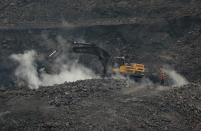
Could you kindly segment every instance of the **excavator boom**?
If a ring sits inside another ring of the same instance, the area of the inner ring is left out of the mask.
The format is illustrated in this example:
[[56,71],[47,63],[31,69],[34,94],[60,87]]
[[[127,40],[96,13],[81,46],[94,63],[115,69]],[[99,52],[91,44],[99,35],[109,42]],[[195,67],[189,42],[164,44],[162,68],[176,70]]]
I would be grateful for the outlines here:
[[79,43],[74,43],[73,47],[72,49],[74,53],[82,53],[91,54],[97,56],[101,62],[101,63],[103,67],[103,75],[105,76],[107,72],[107,67],[110,57],[110,56],[106,51],[101,48],[96,46],[96,45],[91,44]]

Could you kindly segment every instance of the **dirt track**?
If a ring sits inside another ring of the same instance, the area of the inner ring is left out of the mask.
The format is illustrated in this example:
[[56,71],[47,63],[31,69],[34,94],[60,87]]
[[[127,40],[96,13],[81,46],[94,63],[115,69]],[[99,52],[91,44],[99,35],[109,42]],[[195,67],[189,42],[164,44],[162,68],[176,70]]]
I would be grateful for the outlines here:
[[133,17],[129,18],[108,18],[96,19],[86,20],[75,22],[77,21],[71,22],[63,21],[59,22],[55,21],[50,22],[46,21],[30,22],[25,22],[17,23],[13,22],[10,24],[0,24],[0,30],[17,30],[36,29],[70,29],[79,27],[83,27],[100,26],[110,26],[130,24],[151,24],[162,23],[167,24],[167,23],[166,19],[162,18],[151,18]]

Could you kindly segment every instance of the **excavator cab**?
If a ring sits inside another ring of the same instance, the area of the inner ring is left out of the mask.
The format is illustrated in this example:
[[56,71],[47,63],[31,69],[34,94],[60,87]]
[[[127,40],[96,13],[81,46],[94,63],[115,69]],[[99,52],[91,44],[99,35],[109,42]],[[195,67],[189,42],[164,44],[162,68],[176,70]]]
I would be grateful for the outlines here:
[[128,75],[132,77],[138,77],[140,78],[144,76],[145,69],[144,66],[145,65],[133,63],[126,63],[126,61],[125,57],[114,57],[112,63],[112,69],[114,73],[120,73],[124,75]]
[[123,65],[125,64],[125,57],[114,57],[112,61],[112,67],[114,68],[118,68]]

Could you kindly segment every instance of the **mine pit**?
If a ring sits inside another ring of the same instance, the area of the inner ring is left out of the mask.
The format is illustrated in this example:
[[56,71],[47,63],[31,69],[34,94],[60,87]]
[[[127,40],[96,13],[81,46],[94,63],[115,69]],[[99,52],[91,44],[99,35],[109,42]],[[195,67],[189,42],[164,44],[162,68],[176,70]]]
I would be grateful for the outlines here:
[[129,1],[129,0],[116,1],[64,0],[57,1],[51,0],[34,1],[26,0],[0,0],[0,104],[0,130],[3,131],[45,131],[49,130],[54,131],[61,130],[78,131],[83,130],[90,131],[119,131],[131,130],[136,131],[158,130],[161,131],[165,130],[172,131],[187,130],[197,131],[201,130],[201,21],[201,1],[189,1],[179,0],[175,1],[167,0],[154,1],[138,0]]

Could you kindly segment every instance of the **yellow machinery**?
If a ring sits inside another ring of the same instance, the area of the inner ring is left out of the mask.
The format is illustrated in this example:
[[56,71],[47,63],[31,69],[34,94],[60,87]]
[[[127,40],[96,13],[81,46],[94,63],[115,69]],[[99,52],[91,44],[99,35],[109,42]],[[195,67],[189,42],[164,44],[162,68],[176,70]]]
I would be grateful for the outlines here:
[[126,63],[125,61],[125,57],[114,57],[112,63],[113,61],[112,66],[113,64],[112,69],[112,71],[115,73],[120,73],[124,75],[127,75],[135,77],[142,77],[144,76],[145,68],[143,64],[130,63]]
[[[123,75],[134,77],[142,78],[143,77],[145,72],[145,68],[143,64],[132,63],[126,62],[126,61],[125,57],[113,57],[105,50],[93,44],[81,43],[77,42],[73,42],[72,51],[72,52],[77,53],[82,53],[89,54],[97,56],[101,63],[103,68],[102,75],[103,77],[108,76],[115,73],[119,73]],[[48,59],[53,58],[55,58],[55,54],[57,54],[57,51],[55,50],[49,55]],[[52,72],[51,68],[48,67],[48,65],[44,68],[39,69],[42,70],[40,71],[46,70],[46,72]]]
[[[97,46],[92,44],[80,43],[74,42],[73,48],[72,48],[74,53],[85,53],[94,55],[98,57],[102,64],[103,68],[103,75],[105,76],[109,73],[120,73],[124,75],[128,75],[132,77],[138,77],[140,78],[144,76],[145,69],[144,66],[145,65],[133,63],[126,63],[126,61],[125,57],[111,57],[111,56],[108,52],[101,48]],[[107,67],[112,67],[112,71],[107,69],[109,68]],[[112,66],[110,65],[111,63],[112,65]]]

